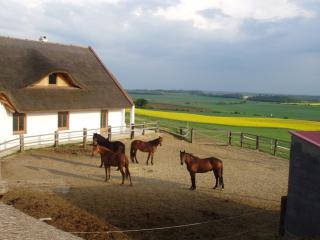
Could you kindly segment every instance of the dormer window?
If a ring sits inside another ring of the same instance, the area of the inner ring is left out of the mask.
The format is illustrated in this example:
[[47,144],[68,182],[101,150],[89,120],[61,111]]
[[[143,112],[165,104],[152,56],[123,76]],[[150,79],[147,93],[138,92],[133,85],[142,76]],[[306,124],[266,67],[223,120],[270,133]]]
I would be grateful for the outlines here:
[[57,73],[51,73],[49,76],[49,85],[56,85],[57,83]]
[[71,76],[71,75],[66,72],[60,71],[56,71],[58,72],[52,72],[42,77],[41,79],[34,83],[28,86],[31,87],[49,87],[53,89],[60,88],[60,87],[67,88],[72,88],[81,89],[81,87],[75,82]]

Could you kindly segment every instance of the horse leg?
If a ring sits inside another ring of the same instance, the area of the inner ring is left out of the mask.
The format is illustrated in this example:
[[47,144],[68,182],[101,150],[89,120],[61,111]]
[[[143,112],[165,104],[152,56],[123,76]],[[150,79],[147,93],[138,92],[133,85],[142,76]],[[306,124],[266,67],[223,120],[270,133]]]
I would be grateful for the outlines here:
[[111,166],[108,167],[109,175],[109,179],[108,177],[109,181],[111,177]]
[[128,166],[125,166],[125,170],[126,178],[130,177],[129,178],[130,184],[132,186],[131,176]]
[[216,182],[214,187],[212,188],[215,189],[216,189],[218,185],[218,174],[216,170],[213,170],[213,171],[215,178]]
[[123,169],[123,167],[121,167],[120,170],[122,177],[122,181],[121,185],[124,184],[125,173]]
[[221,187],[221,190],[225,189],[224,188],[223,173],[222,169],[220,169],[220,173],[219,176],[220,174],[219,179],[219,183]]
[[154,152],[152,152],[151,155],[151,165],[153,165],[153,160]]
[[194,172],[190,172],[191,180],[192,186],[191,184],[190,190],[195,190],[196,189],[195,178],[195,173]]
[[150,153],[149,151],[147,160],[146,164],[148,165],[148,162],[150,157]]
[[221,190],[225,189],[224,188],[224,185],[223,176],[220,177]]
[[105,170],[106,178],[105,180],[107,183],[108,179],[108,169],[105,165]]
[[139,150],[135,150],[134,156],[136,164],[137,163],[139,163],[137,159],[137,151]]
[[101,155],[101,163],[100,168],[104,167],[103,166],[103,159]]

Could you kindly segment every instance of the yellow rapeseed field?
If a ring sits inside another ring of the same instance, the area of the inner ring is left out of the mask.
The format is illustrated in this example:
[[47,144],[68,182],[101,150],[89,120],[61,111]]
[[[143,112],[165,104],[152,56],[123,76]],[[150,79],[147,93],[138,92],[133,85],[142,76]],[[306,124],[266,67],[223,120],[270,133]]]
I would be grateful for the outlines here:
[[186,113],[170,112],[149,110],[143,109],[136,109],[136,114],[141,115],[159,118],[189,122],[212,124],[226,125],[233,126],[254,127],[277,128],[281,128],[299,130],[320,130],[320,122],[304,120],[291,119],[269,118],[240,117],[232,117],[216,116],[202,115]]

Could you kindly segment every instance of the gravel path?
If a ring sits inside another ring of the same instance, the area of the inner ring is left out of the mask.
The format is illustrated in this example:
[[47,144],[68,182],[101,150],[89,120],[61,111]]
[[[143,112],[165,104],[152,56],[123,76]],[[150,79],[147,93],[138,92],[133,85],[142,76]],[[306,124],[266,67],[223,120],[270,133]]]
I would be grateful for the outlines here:
[[[133,239],[171,239],[175,238],[188,239],[211,239],[215,237],[224,237],[231,233],[247,231],[254,231],[253,235],[245,234],[241,239],[258,239],[261,234],[263,239],[269,239],[277,233],[279,215],[280,199],[282,195],[286,195],[288,176],[288,160],[275,157],[255,151],[227,146],[192,144],[178,140],[169,135],[164,134],[163,146],[158,148],[154,160],[155,165],[151,166],[144,164],[148,154],[138,152],[138,158],[141,164],[129,164],[134,187],[130,187],[126,181],[124,186],[120,186],[121,177],[119,172],[112,170],[110,183],[104,182],[104,169],[98,168],[100,157],[92,158],[88,151],[81,152],[64,148],[55,151],[51,149],[35,150],[6,159],[3,163],[2,175],[8,182],[9,186],[37,188],[44,191],[52,190],[62,192],[61,196],[76,206],[81,208],[122,229],[131,229],[166,226],[212,220],[221,219],[250,212],[260,211],[259,215],[236,220],[213,224],[172,231],[164,231],[128,234]],[[197,191],[189,191],[190,178],[185,166],[180,166],[179,150],[185,150],[201,157],[214,156],[221,158],[224,164],[225,191],[213,190],[213,173],[197,174]],[[130,140],[125,140],[127,155],[129,152]],[[155,135],[137,137],[141,139],[153,139]]]

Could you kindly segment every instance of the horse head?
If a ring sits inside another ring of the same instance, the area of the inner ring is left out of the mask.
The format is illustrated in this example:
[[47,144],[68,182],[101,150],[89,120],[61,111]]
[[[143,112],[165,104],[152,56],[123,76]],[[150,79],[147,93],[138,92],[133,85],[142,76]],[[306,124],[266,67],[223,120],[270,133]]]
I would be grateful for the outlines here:
[[99,146],[96,140],[94,138],[93,143],[93,145],[91,154],[92,158],[96,153],[99,153]]
[[159,136],[158,141],[159,141],[159,145],[162,146],[163,137]]
[[183,151],[180,150],[180,157],[181,165],[183,165],[184,160],[185,162],[186,156],[186,151],[185,150]]

